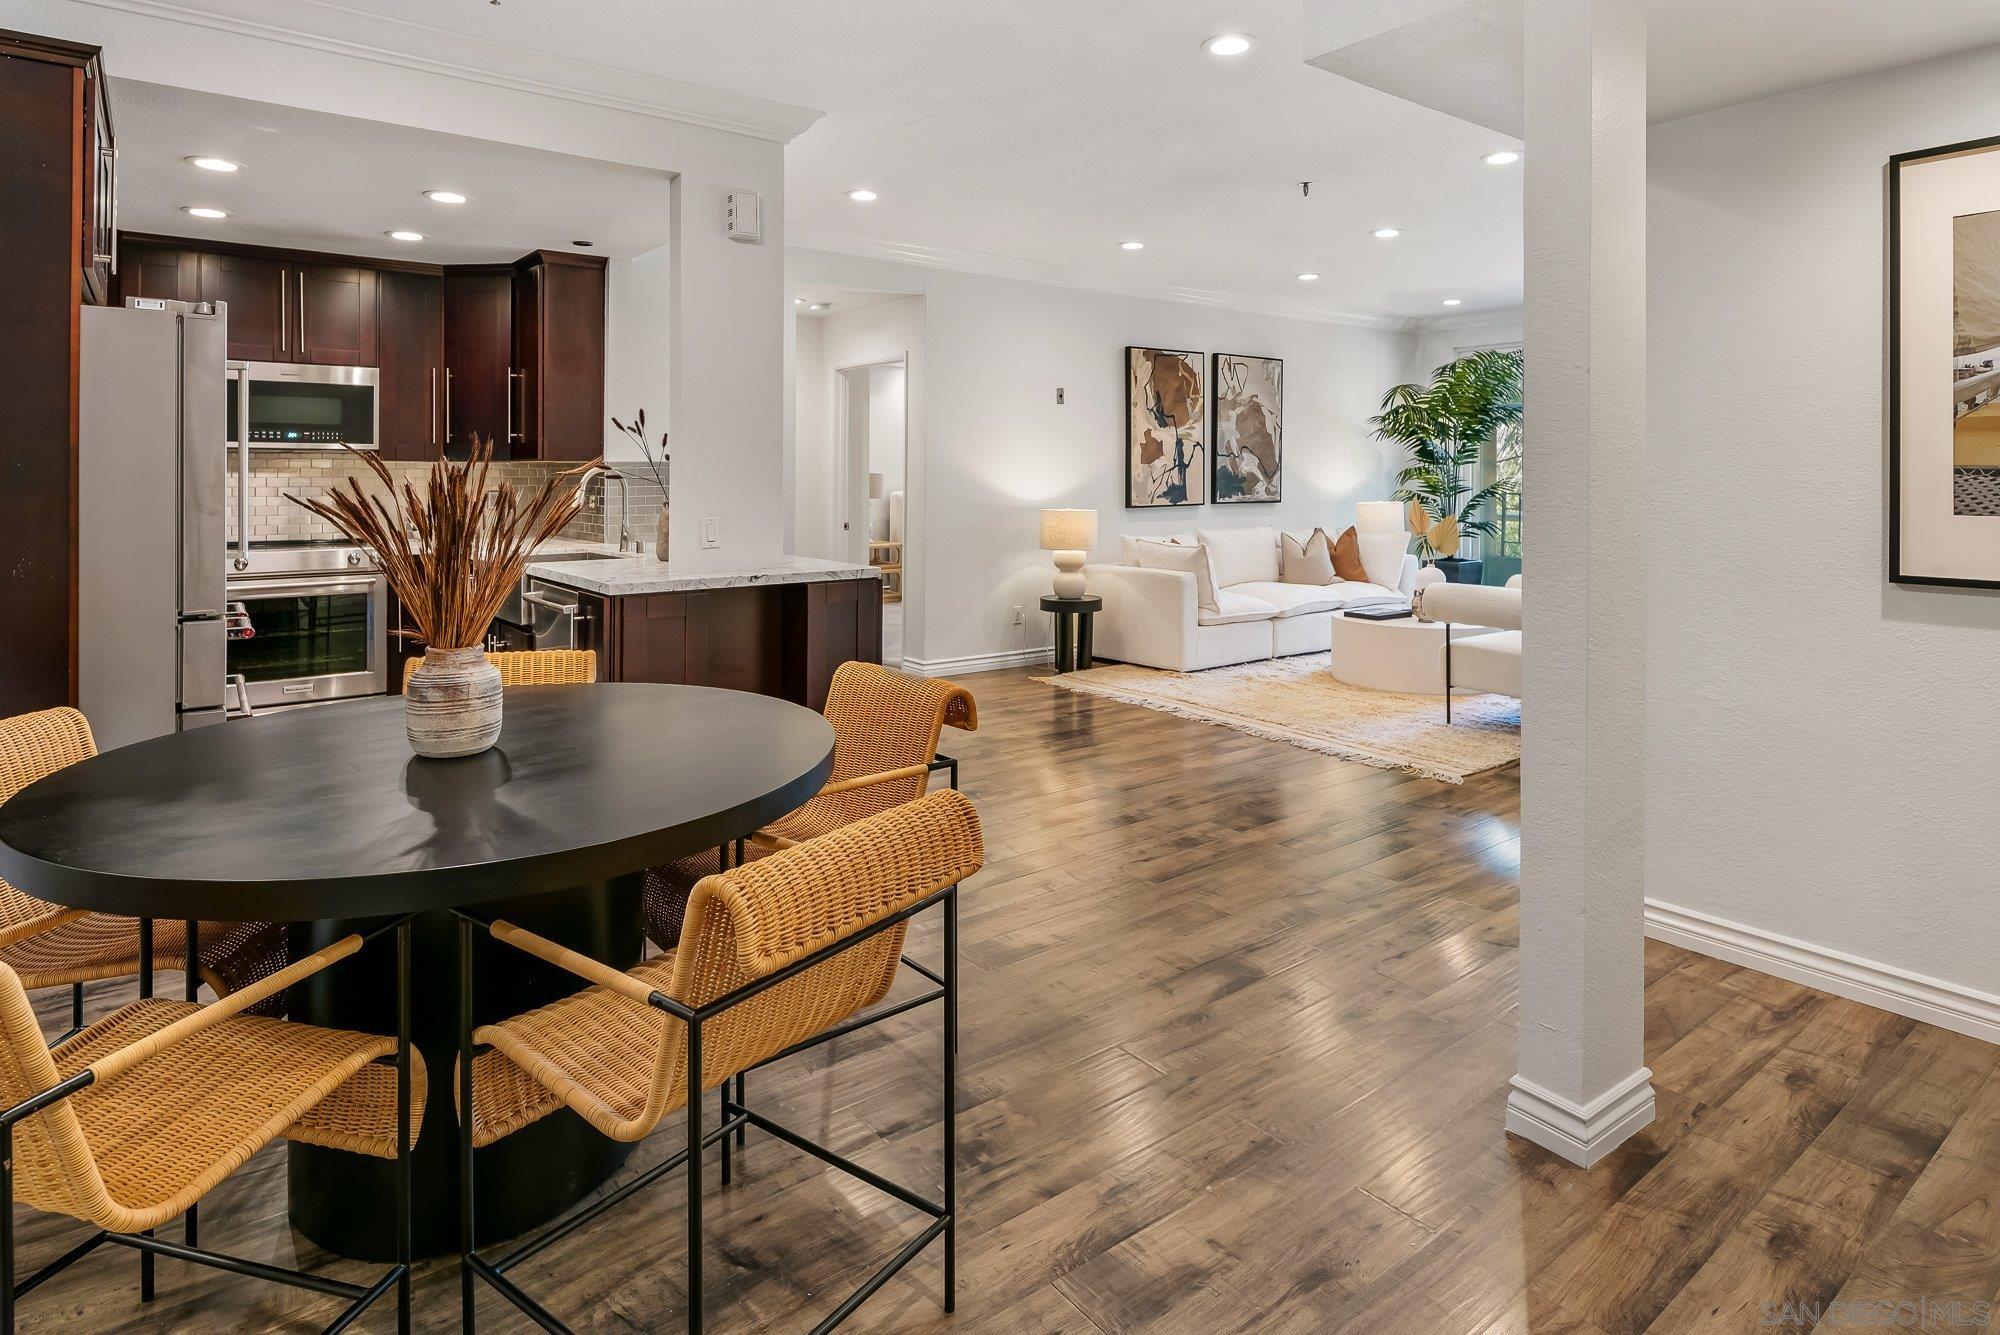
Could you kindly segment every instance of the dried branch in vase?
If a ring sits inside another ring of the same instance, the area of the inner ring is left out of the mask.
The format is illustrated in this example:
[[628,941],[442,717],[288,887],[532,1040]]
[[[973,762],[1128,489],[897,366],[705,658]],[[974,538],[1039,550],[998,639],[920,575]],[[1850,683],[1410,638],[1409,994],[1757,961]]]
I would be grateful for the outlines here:
[[425,643],[434,649],[460,649],[480,646],[501,606],[518,586],[524,566],[538,545],[553,537],[574,519],[582,503],[574,479],[601,459],[551,476],[524,502],[510,482],[487,487],[493,443],[474,437],[468,461],[441,460],[431,465],[421,491],[413,478],[398,485],[386,464],[373,452],[355,451],[382,487],[372,495],[352,476],[323,502],[289,495],[289,499],[330,523],[350,540],[371,550]]

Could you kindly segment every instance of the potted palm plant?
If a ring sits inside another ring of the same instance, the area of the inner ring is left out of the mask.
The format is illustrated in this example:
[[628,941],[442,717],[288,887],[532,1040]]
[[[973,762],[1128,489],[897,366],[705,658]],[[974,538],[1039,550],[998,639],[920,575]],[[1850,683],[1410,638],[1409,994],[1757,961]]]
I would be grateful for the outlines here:
[[1408,463],[1399,471],[1395,499],[1408,503],[1419,557],[1428,558],[1453,582],[1479,582],[1483,562],[1458,557],[1459,542],[1466,533],[1493,538],[1498,530],[1490,509],[1504,488],[1499,483],[1477,486],[1473,474],[1482,445],[1522,416],[1522,359],[1518,351],[1487,350],[1468,354],[1436,369],[1428,382],[1395,385],[1384,396],[1379,414],[1369,420],[1376,438],[1401,444],[1409,454]]

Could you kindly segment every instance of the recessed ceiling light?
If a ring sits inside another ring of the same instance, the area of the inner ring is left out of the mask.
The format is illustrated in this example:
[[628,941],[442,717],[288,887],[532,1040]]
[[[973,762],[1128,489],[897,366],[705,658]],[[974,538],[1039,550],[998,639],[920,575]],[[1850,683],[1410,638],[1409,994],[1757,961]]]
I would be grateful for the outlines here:
[[398,229],[387,232],[388,237],[403,242],[418,242],[425,239],[424,234],[415,231]]
[[803,298],[794,297],[794,305],[802,305],[806,304]]
[[1482,160],[1486,165],[1497,166],[1510,165],[1520,161],[1522,157],[1521,152],[1513,150],[1500,150],[1485,155]]
[[1321,275],[1316,272],[1305,272],[1297,275],[1298,280],[1304,282],[1311,282],[1318,281]]
[[1252,42],[1248,36],[1240,34],[1221,34],[1208,39],[1203,46],[1212,55],[1227,57],[1241,55],[1250,49]]
[[1392,239],[1401,235],[1400,230],[1392,227],[1383,227],[1374,230],[1372,234],[1376,239]]
[[878,197],[877,193],[869,189],[861,188],[848,191],[847,196],[851,201],[867,203],[875,201]]
[[1462,300],[1457,298],[1449,298],[1442,301],[1442,305],[1449,307],[1455,307],[1462,304]]
[[451,205],[461,205],[467,202],[467,196],[457,192],[448,190],[429,190],[424,192],[426,197],[437,203]]
[[229,160],[216,157],[190,156],[184,160],[198,168],[209,171],[221,173],[234,173],[240,169],[240,164]]
[[204,206],[184,206],[183,211],[194,217],[217,220],[229,217],[228,211],[216,208]]
[[1145,242],[1134,240],[1128,240],[1120,243],[1122,249],[1129,251],[1137,251],[1145,248]]
[[813,303],[808,307],[812,311],[818,312],[830,309],[831,303]]

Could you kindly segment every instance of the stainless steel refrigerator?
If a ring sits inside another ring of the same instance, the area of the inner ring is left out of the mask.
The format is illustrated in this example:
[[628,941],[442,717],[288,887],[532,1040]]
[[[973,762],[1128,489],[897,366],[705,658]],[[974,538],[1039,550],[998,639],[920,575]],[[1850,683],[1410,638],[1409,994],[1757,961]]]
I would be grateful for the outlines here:
[[82,308],[79,425],[79,700],[102,750],[223,719],[226,669],[225,558],[226,306],[134,298],[127,306]]

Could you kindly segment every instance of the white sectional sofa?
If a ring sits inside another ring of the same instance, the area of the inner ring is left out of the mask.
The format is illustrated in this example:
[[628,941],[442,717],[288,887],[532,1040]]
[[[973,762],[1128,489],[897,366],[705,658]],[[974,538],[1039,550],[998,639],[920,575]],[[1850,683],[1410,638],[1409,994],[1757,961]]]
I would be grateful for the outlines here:
[[[1174,542],[1207,546],[1216,590],[1217,611],[1200,607],[1195,574],[1123,563],[1088,564],[1085,573],[1089,593],[1104,600],[1094,624],[1096,657],[1169,670],[1189,671],[1328,650],[1333,612],[1351,602],[1392,597],[1408,598],[1416,586],[1418,561],[1401,550],[1406,538],[1363,543],[1362,559],[1371,581],[1337,581],[1328,585],[1285,583],[1280,578],[1279,531],[1266,525],[1170,535]],[[1310,534],[1294,534],[1303,542]]]

